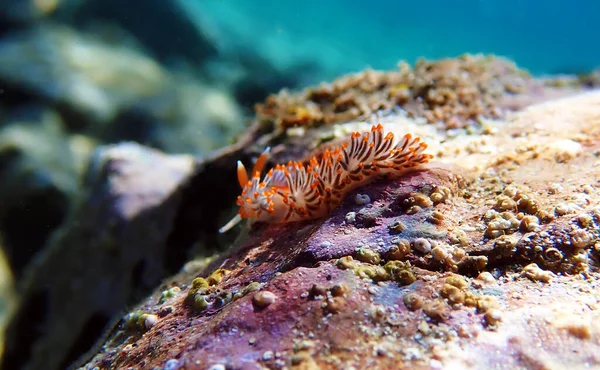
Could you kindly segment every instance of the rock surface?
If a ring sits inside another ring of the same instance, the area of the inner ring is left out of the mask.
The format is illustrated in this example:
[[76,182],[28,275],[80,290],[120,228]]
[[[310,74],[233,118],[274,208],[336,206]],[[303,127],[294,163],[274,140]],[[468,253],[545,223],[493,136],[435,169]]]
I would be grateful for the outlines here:
[[195,169],[195,159],[190,156],[171,156],[133,144],[124,143],[116,146],[100,147],[95,154],[85,182],[87,192],[78,203],[66,224],[52,239],[49,247],[43,251],[25,273],[22,285],[22,303],[18,314],[9,327],[7,347],[3,362],[4,368],[41,369],[55,369],[64,368],[86,350],[110,322],[113,315],[134,299],[144,296],[150,288],[156,286],[166,274],[165,246],[180,205],[183,188]]
[[[211,368],[358,368],[586,368],[600,366],[599,287],[600,253],[600,199],[597,192],[600,185],[600,92],[592,92],[535,105],[507,115],[504,120],[482,120],[478,130],[440,131],[423,119],[408,118],[399,113],[374,118],[389,130],[420,134],[437,158],[426,168],[394,180],[380,180],[348,194],[343,204],[326,218],[301,224],[261,225],[244,229],[233,247],[194,278],[189,272],[182,272],[148,298],[112,332],[98,354],[83,368]],[[367,130],[371,123],[344,123],[328,127],[330,137],[354,129]]]

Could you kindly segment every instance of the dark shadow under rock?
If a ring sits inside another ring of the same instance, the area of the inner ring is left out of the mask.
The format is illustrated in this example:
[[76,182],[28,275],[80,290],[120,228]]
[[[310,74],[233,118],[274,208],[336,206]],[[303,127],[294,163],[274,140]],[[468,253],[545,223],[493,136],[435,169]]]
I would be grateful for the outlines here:
[[24,269],[33,257],[45,244],[52,233],[65,220],[71,205],[72,197],[77,193],[79,186],[77,179],[79,174],[77,164],[81,153],[75,153],[74,148],[62,126],[63,122],[57,114],[46,106],[24,106],[19,109],[15,109],[8,114],[0,132],[0,230],[4,238],[4,247],[15,275],[20,277]]

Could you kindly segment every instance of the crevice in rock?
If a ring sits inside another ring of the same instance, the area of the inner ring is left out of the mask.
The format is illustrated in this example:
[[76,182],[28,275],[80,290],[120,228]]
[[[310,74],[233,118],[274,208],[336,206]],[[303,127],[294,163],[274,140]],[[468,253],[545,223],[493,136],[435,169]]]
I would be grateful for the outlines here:
[[60,368],[65,369],[93,346],[106,330],[107,325],[110,321],[110,317],[100,312],[97,312],[92,315],[82,327],[73,345],[62,361]]
[[223,235],[218,234],[218,230],[227,220],[225,216],[229,215],[240,190],[236,175],[236,161],[241,160],[245,163],[250,163],[246,150],[261,132],[260,125],[253,125],[243,137],[239,138],[236,144],[216,152],[209,158],[198,163],[195,173],[189,180],[182,192],[180,205],[169,235],[165,244],[164,265],[168,274],[175,274],[191,257],[198,247],[204,252],[213,252],[224,249],[234,241],[236,237],[235,229]]
[[8,249],[11,266],[16,275],[19,277],[31,259],[45,244],[49,237],[62,223],[68,211],[69,201],[66,196],[55,189],[42,189],[30,195],[16,204],[10,206],[0,221],[0,227],[4,232],[4,236]]

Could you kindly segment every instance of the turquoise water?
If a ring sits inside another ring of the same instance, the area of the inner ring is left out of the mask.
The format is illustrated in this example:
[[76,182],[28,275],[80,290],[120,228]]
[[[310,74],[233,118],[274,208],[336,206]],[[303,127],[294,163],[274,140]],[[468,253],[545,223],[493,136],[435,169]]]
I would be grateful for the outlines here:
[[534,74],[575,73],[584,72],[600,66],[600,26],[598,19],[600,12],[600,0],[581,0],[570,2],[555,0],[540,1],[514,0],[413,1],[375,0],[305,0],[301,1],[245,0],[206,1],[186,2],[195,14],[209,24],[215,35],[234,36],[230,44],[222,42],[220,46],[224,51],[231,50],[235,44],[261,51],[264,56],[282,68],[304,62],[314,63],[323,70],[325,79],[339,74],[362,69],[368,66],[379,69],[393,68],[398,60],[403,59],[413,63],[419,56],[431,59],[455,56],[464,53],[492,53],[508,57]]

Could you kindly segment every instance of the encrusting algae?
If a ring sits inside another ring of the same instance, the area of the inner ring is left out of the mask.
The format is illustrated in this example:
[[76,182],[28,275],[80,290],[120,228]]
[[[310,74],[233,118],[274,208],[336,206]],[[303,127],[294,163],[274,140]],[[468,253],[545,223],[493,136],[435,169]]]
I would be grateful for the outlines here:
[[492,118],[501,118],[506,110],[498,108],[503,104],[502,98],[507,94],[525,94],[532,79],[526,72],[517,68],[515,64],[505,59],[492,56],[474,55],[465,55],[455,59],[445,59],[436,61],[418,60],[414,68],[403,62],[399,64],[398,70],[384,71],[369,70],[359,73],[341,77],[329,84],[324,84],[295,93],[284,90],[268,97],[265,103],[256,105],[257,118],[262,122],[274,124],[277,129],[285,129],[297,126],[302,127],[311,127],[327,124],[351,121],[360,117],[368,117],[379,111],[403,107],[411,117],[424,116],[430,123],[443,122],[448,129],[464,127],[481,117]]

